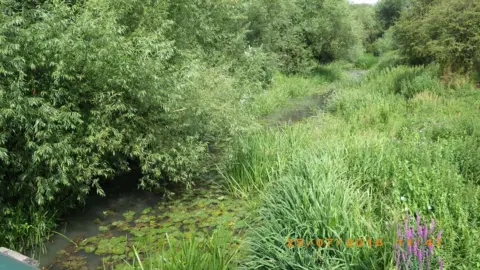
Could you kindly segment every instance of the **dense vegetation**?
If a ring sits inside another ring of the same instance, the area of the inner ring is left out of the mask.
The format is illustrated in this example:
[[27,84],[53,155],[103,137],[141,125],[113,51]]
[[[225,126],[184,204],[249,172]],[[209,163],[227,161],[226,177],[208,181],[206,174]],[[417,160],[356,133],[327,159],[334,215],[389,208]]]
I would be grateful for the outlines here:
[[[230,193],[251,203],[253,216],[241,251],[228,249],[225,231],[217,231],[207,240],[189,239],[176,250],[168,248],[160,252],[135,252],[134,264],[141,268],[180,269],[226,269],[241,266],[247,269],[390,269],[401,261],[392,250],[397,242],[397,224],[403,224],[406,214],[419,213],[428,223],[432,218],[437,225],[429,233],[443,232],[443,243],[434,252],[441,260],[432,261],[431,268],[475,269],[480,267],[480,165],[480,94],[480,3],[466,0],[382,0],[375,6],[350,4],[346,1],[326,0],[231,1],[217,0],[142,0],[26,1],[2,0],[0,16],[0,190],[0,245],[25,252],[41,246],[55,227],[56,221],[92,193],[103,194],[102,184],[137,165],[143,174],[138,187],[168,193],[167,183],[179,183],[189,188],[208,170],[217,169]],[[259,120],[281,109],[290,99],[328,92],[334,96],[319,116],[281,127],[264,127]],[[312,240],[316,237],[343,239],[382,239],[382,246],[351,248],[343,244],[325,248],[288,247],[289,239]],[[351,79],[348,69],[370,69],[364,80]],[[404,269],[420,269],[418,257],[408,257],[415,262]],[[123,265],[128,269],[136,269],[135,265]]]

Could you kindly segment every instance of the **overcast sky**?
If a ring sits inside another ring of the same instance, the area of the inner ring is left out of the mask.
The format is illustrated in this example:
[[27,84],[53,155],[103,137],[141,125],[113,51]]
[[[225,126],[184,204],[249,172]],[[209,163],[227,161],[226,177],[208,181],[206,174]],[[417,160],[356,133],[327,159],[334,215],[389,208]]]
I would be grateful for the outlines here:
[[362,3],[374,4],[379,1],[377,0],[349,0],[352,2],[357,4]]

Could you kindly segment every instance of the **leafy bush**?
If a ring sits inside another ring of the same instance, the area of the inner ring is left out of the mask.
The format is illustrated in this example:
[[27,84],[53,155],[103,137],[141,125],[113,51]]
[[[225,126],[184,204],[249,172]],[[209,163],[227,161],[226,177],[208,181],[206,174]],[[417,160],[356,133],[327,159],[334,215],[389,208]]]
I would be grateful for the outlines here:
[[382,35],[382,27],[375,15],[376,10],[375,6],[368,4],[352,4],[351,6],[353,15],[354,15],[356,21],[362,25],[362,30],[361,28],[362,36],[363,46],[368,53],[375,53],[375,48],[374,44],[377,39]]
[[376,65],[373,66],[371,74],[377,74],[381,71],[392,69],[400,65],[404,65],[405,64],[405,60],[401,57],[397,51],[389,51],[381,56],[378,60]]
[[440,91],[442,87],[441,81],[430,71],[423,68],[404,68],[400,67],[393,71],[395,73],[394,86],[394,93],[403,95],[406,98],[412,98],[416,94],[427,90]]
[[480,50],[478,45],[480,41],[478,33],[480,33],[480,3],[476,1],[463,0],[457,1],[441,0],[443,1],[414,1],[412,7],[406,11],[399,21],[395,29],[395,39],[399,47],[402,54],[409,59],[412,64],[422,64],[429,63],[434,61],[440,63],[445,70],[451,70],[454,72],[465,72],[478,71],[479,66],[478,62]]
[[[0,238],[0,245],[20,250],[40,243],[52,225],[52,215],[64,212],[66,206],[74,205],[94,189],[102,195],[101,182],[129,169],[129,162],[139,163],[143,176],[139,184],[144,187],[159,187],[162,181],[167,180],[190,185],[194,176],[204,172],[209,164],[207,144],[227,142],[232,135],[247,128],[248,115],[244,115],[238,103],[244,93],[258,93],[271,79],[270,57],[260,49],[248,49],[244,36],[245,26],[240,8],[233,3],[221,1],[208,3],[184,1],[93,0],[68,3],[61,1],[45,1],[35,5],[21,5],[16,1],[2,1],[0,17],[0,42],[3,49],[0,54],[0,161],[1,204],[0,225],[5,229]],[[185,11],[192,20],[183,20]]]
[[376,40],[374,46],[376,51],[381,55],[385,54],[391,51],[396,49],[396,46],[395,46],[393,34],[394,34],[393,28],[390,28],[386,31],[385,31],[382,37]]
[[386,30],[395,24],[400,17],[402,11],[406,9],[410,3],[410,0],[380,0],[376,5],[376,13],[378,21],[382,24],[383,28]]
[[296,73],[306,69],[315,64],[314,60],[327,62],[337,59],[354,59],[359,50],[360,40],[360,32],[356,31],[356,27],[361,27],[355,24],[347,1],[334,1],[330,0],[314,1],[299,0],[295,1],[269,1],[264,0],[252,2],[248,9],[248,20],[250,24],[248,38],[251,44],[264,46],[269,51],[275,53],[282,71],[289,73]]

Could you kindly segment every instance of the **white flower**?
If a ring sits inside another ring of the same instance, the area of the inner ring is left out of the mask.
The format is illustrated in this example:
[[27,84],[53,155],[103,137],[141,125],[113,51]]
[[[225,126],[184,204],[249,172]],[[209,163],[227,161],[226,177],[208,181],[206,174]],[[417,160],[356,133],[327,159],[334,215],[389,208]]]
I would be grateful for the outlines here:
[[400,200],[401,198],[401,201],[406,201],[406,198],[403,196],[401,196]]

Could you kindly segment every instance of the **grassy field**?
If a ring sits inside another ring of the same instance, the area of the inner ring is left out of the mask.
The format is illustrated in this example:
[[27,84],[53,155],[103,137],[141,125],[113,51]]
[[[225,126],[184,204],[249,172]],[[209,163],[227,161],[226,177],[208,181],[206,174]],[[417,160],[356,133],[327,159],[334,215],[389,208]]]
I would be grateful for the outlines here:
[[[442,243],[436,252],[448,269],[472,269],[480,267],[479,232],[479,182],[480,170],[478,166],[480,141],[480,91],[467,83],[454,88],[446,88],[440,81],[436,67],[399,67],[372,72],[363,83],[343,85],[329,104],[326,113],[319,112],[318,116],[283,128],[262,130],[239,139],[235,156],[228,175],[232,191],[245,197],[259,197],[261,201],[259,208],[259,226],[253,227],[248,238],[248,256],[244,262],[248,269],[333,269],[337,268],[388,269],[395,264],[393,248],[396,242],[397,224],[402,224],[407,212],[412,216],[418,212],[427,223],[434,219],[437,227],[431,233],[436,235],[442,230]],[[317,237],[340,239],[383,239],[382,247],[349,247],[345,244],[325,249],[298,247],[290,248],[285,246],[289,238],[315,239]],[[432,267],[438,267],[439,261],[432,261]]]
[[421,269],[420,263],[437,270],[441,265],[447,269],[478,269],[480,265],[480,209],[479,205],[480,153],[480,91],[467,82],[451,87],[442,84],[436,67],[383,67],[385,60],[381,60],[363,80],[349,80],[346,72],[331,81],[320,77],[286,77],[277,75],[274,87],[250,104],[258,117],[278,110],[291,98],[311,95],[332,88],[336,89],[327,106],[316,115],[297,122],[276,127],[263,127],[241,136],[235,142],[227,168],[223,173],[230,193],[250,202],[256,209],[241,250],[226,250],[221,241],[204,243],[189,242],[178,253],[170,254],[171,262],[183,262],[163,269],[202,269],[206,265],[219,269],[392,269],[401,261],[394,250],[402,233],[397,228],[415,226],[415,215],[419,215],[421,224],[428,223],[428,237],[441,239],[432,254],[421,262],[412,257],[408,258],[415,267],[410,269]]

